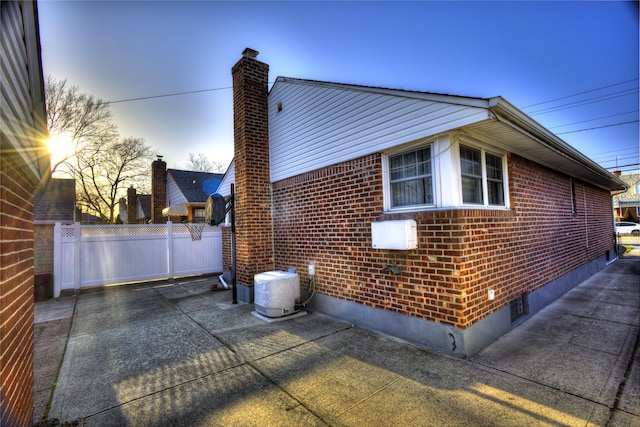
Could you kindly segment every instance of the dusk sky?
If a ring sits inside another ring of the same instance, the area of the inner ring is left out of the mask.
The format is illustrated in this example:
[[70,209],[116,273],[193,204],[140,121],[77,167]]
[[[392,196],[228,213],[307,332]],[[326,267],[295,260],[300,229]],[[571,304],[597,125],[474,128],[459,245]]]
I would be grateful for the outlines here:
[[[44,73],[78,86],[82,90],[114,103],[110,105],[122,137],[140,137],[162,154],[170,167],[183,167],[190,153],[205,153],[209,159],[229,163],[233,155],[233,126],[231,69],[247,46],[259,51],[258,59],[270,65],[270,82],[280,76],[485,98],[501,96],[561,138],[611,171],[617,162],[624,174],[639,169],[638,2],[454,2],[274,2],[162,1],[161,2],[38,1]],[[194,91],[201,92],[176,96],[158,96]]]

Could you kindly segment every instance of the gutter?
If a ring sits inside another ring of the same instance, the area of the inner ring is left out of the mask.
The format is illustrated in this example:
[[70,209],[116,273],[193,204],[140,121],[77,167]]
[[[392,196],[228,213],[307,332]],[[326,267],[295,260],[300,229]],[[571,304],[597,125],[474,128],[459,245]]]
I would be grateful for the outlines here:
[[607,189],[610,191],[627,191],[628,187],[624,182],[610,173],[551,132],[535,121],[501,97],[489,98],[489,111],[497,121],[511,127],[521,133],[529,137],[553,152],[587,169],[593,173],[609,181],[612,185]]

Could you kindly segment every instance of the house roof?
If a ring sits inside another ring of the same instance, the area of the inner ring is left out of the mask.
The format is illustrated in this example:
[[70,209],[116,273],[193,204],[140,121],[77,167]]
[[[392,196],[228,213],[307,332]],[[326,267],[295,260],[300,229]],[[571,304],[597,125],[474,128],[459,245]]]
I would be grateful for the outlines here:
[[[345,133],[343,124],[335,123],[331,126],[341,127],[328,136],[334,140],[324,139],[323,149],[326,153],[330,144],[343,157],[351,153],[354,157],[366,154],[361,151],[371,146],[373,140],[378,141],[378,150],[447,132],[455,131],[500,147],[507,151],[607,190],[612,191],[626,189],[626,184],[512,105],[502,97],[481,98],[357,85],[278,77],[270,92],[270,96],[279,91],[278,85],[304,86],[314,90],[315,98],[306,97],[294,100],[308,104],[310,108],[325,108],[334,115],[348,115],[351,107],[359,116],[350,118],[351,138],[356,141],[347,150],[339,140]],[[280,155],[285,164],[312,160],[314,153],[308,151],[307,160],[290,159]],[[350,97],[341,97],[337,102],[335,94],[340,92],[354,94]],[[317,165],[300,165],[298,169],[322,167]],[[292,92],[284,89],[276,96],[287,96]],[[295,128],[308,129],[310,124],[305,122]],[[335,95],[318,96],[319,91],[330,92]],[[385,114],[395,114],[388,122],[384,121]],[[357,129],[366,129],[369,134],[357,133]],[[378,124],[375,129],[367,128],[371,123]],[[361,104],[355,104],[350,99],[358,99]],[[286,132],[278,128],[273,132]],[[392,109],[396,104],[403,107]],[[311,137],[306,134],[307,140],[311,141]],[[296,155],[290,151],[289,157]],[[284,177],[276,175],[276,180]]]
[[614,205],[627,206],[640,206],[640,192],[638,191],[640,188],[640,174],[626,174],[619,177],[628,187],[628,191],[617,194],[614,200]]
[[139,209],[141,209],[143,214],[142,218],[151,218],[151,195],[139,194],[137,198]]
[[48,180],[47,184],[36,192],[34,202],[34,220],[39,223],[53,223],[58,222],[69,223],[73,223],[74,219],[75,205],[75,179],[54,179]]
[[104,224],[105,222],[103,219],[98,216],[91,214],[83,212],[79,215],[81,215],[81,223],[84,224]]
[[208,196],[214,193],[219,185],[224,175],[217,173],[202,172],[188,171],[172,169],[168,169],[166,174],[171,176],[186,199],[188,203],[205,203]]

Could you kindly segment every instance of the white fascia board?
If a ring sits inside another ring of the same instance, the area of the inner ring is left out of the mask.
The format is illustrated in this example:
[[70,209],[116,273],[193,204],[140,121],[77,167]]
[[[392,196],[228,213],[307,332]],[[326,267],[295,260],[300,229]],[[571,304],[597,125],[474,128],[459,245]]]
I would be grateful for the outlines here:
[[398,89],[339,83],[300,79],[285,77],[278,77],[272,89],[280,82],[313,86],[329,87],[339,89],[381,94],[433,102],[445,103],[455,105],[488,109],[489,105],[490,99],[468,97],[453,95]]
[[626,184],[621,180],[613,175],[570,145],[511,104],[503,98],[499,97],[489,99],[490,110],[499,122],[504,123],[529,136],[533,140],[568,160],[578,164],[596,174],[609,180],[613,184],[618,184],[620,190],[627,188]]

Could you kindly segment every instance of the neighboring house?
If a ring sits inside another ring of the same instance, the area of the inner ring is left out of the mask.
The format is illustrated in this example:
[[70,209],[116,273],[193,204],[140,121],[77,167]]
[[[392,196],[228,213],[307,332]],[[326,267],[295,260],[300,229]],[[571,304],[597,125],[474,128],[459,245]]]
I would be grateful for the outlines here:
[[33,1],[1,1],[0,6],[0,31],[2,42],[0,46],[1,69],[0,74],[1,95],[0,110],[0,323],[0,426],[33,426],[33,338],[34,334],[33,297],[34,273],[34,198],[37,188],[45,184],[49,177],[50,160],[46,143],[47,135],[44,90],[38,21],[37,3]]
[[[615,258],[611,192],[625,190],[625,184],[500,97],[486,99],[278,77],[269,93],[268,65],[256,60],[257,52],[247,49],[232,70],[234,93],[234,172],[226,176],[218,190],[224,197],[231,181],[235,183],[236,231],[236,267],[239,299],[251,302],[254,275],[268,270],[296,268],[304,288],[311,281],[308,265],[315,264],[315,289],[311,309],[455,355],[470,355],[490,343],[528,315],[534,313]],[[397,249],[408,240],[414,220],[417,248]],[[394,230],[377,234],[380,227]]]
[[613,198],[614,208],[616,219],[628,221],[640,222],[640,174],[628,174],[624,175],[616,175],[628,186],[628,190],[625,192],[616,193]]
[[166,218],[171,218],[172,222],[204,222],[206,201],[208,197],[216,191],[224,175],[218,173],[200,172],[171,169],[166,170],[166,163],[160,157],[152,163],[152,194],[151,199],[152,209],[152,223],[166,222]]
[[78,211],[77,214],[80,218],[80,223],[86,225],[95,225],[108,224],[105,220],[100,217],[93,214]]
[[36,302],[51,299],[53,295],[53,273],[54,227],[55,223],[68,224],[73,224],[76,212],[75,199],[75,179],[51,179],[46,185],[37,191],[34,202],[34,257],[35,261],[34,268],[35,281],[34,286],[34,297]]
[[151,222],[151,195],[137,194],[135,188],[131,187],[127,191],[127,197],[119,199],[119,217],[123,224],[143,224]]

